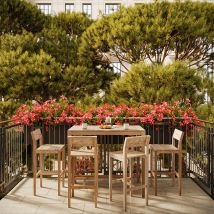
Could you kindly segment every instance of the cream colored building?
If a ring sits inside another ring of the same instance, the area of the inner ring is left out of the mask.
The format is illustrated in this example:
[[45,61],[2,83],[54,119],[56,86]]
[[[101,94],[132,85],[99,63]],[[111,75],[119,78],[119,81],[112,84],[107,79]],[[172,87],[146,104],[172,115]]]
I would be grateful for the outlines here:
[[37,4],[40,9],[46,14],[50,14],[54,15],[60,12],[66,12],[71,11],[80,12],[84,12],[89,15],[92,19],[95,19],[99,18],[102,14],[109,14],[118,10],[120,6],[120,5],[129,6],[137,4],[144,3],[152,2],[154,0],[28,0],[31,2]]
[[[100,17],[103,14],[111,14],[111,13],[116,11],[119,9],[120,5],[127,6],[131,6],[137,4],[154,2],[156,0],[28,0],[31,2],[37,4],[40,9],[46,14],[50,14],[54,15],[60,12],[74,11],[77,12],[84,12],[89,15],[92,19],[96,19]],[[214,2],[214,0],[207,0],[207,2]],[[174,1],[172,0],[167,0],[170,1]]]

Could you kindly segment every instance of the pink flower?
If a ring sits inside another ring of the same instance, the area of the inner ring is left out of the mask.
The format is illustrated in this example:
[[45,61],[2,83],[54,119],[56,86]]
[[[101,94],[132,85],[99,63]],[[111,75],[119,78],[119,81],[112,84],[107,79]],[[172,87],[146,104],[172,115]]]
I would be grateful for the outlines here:
[[28,126],[32,126],[39,123],[43,122],[48,125],[64,123],[65,122],[71,124],[79,124],[84,121],[93,124],[102,124],[107,116],[111,116],[115,124],[122,124],[125,118],[132,117],[140,117],[140,119],[133,119],[139,123],[150,124],[154,124],[157,122],[161,122],[166,117],[170,118],[173,124],[185,125],[189,125],[192,123],[199,123],[198,119],[195,113],[192,108],[189,100],[187,99],[184,101],[178,101],[171,103],[164,102],[160,104],[157,103],[149,104],[142,103],[138,105],[134,105],[130,106],[123,104],[115,105],[111,105],[107,103],[99,106],[93,106],[86,109],[82,104],[69,104],[68,100],[65,96],[61,96],[59,100],[53,99],[48,100],[41,104],[36,103],[29,105],[23,104],[16,110],[16,114],[12,118],[15,123],[19,123],[24,124]]

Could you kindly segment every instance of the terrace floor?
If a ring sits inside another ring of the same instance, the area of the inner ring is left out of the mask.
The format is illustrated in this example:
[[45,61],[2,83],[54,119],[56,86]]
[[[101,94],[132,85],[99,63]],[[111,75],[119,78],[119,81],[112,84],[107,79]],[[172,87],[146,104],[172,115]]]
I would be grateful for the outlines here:
[[[53,178],[51,179],[43,179],[44,188],[37,187],[37,196],[33,196],[33,178],[25,178],[4,198],[0,202],[0,214],[72,214],[90,214],[95,213],[106,214],[115,213],[113,214],[122,213],[122,185],[117,183],[113,190],[113,202],[109,202],[108,187],[108,180],[106,179],[100,180],[99,187],[98,208],[94,208],[94,204],[92,200],[93,196],[93,190],[75,190],[75,198],[71,198],[71,208],[67,208],[67,188],[62,188],[61,192],[61,196],[57,196],[57,180]],[[149,206],[145,207],[145,200],[139,196],[141,194],[134,194],[132,198],[128,197],[129,204],[128,205],[128,213],[162,213],[166,214],[177,213],[187,213],[214,214],[214,201],[205,193],[189,178],[183,179],[183,195],[178,197],[177,188],[171,186],[171,180],[166,178],[158,181],[158,196],[154,196],[154,189],[150,187]],[[39,185],[39,179],[37,181]]]

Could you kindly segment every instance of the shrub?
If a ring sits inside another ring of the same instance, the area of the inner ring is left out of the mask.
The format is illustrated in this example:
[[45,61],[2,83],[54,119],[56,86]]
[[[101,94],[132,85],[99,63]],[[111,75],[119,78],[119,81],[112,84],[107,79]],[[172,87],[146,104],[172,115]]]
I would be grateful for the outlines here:
[[119,79],[115,80],[111,88],[110,101],[115,102],[120,102],[131,103],[129,102],[139,103],[143,102],[147,103],[151,103],[155,102],[160,103],[164,101],[170,102],[187,98],[190,99],[193,105],[197,105],[203,101],[203,89],[202,78],[197,70],[188,68],[186,64],[182,62],[176,62],[169,65],[147,65],[143,63],[136,64],[132,66],[131,70]]

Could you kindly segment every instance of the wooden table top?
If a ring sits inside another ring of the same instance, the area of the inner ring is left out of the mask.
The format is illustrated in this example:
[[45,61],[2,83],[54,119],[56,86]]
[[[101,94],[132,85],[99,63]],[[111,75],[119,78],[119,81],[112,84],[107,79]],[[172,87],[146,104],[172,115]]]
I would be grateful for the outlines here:
[[88,124],[87,129],[83,129],[82,126],[75,125],[69,129],[68,130],[67,132],[68,136],[75,135],[145,135],[145,129],[144,129],[139,125],[129,125],[129,127],[128,129],[124,129],[123,126],[115,125],[117,126],[112,126],[112,128],[110,129],[102,129],[97,125],[89,125]]

